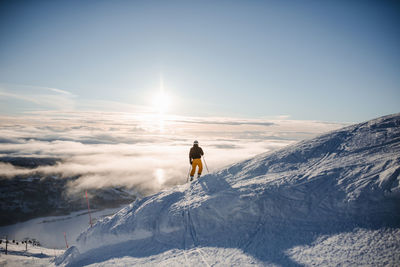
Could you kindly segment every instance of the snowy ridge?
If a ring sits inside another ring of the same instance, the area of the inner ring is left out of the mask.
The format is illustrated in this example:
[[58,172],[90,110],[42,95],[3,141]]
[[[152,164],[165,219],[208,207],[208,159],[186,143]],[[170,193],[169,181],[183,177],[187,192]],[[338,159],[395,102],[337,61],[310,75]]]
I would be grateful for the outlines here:
[[[400,227],[400,114],[395,114],[341,129],[285,148],[276,152],[263,154],[220,170],[190,184],[181,185],[135,202],[111,217],[106,218],[79,236],[79,245],[70,258],[66,254],[61,264],[76,266],[98,263],[113,264],[120,262],[126,264],[147,264],[169,262],[186,265],[212,265],[224,258],[223,264],[293,265],[306,264],[315,264],[315,257],[306,257],[319,250],[312,250],[312,246],[324,246],[328,236],[329,246],[335,246],[335,236],[350,235],[349,240],[356,239],[354,243],[363,246],[372,244],[361,241],[373,235],[392,240],[390,245],[370,251],[379,251],[379,260],[384,259],[389,266],[400,262],[400,238],[396,237]],[[355,249],[352,253],[322,262],[334,264],[357,263],[361,249]],[[194,256],[198,261],[192,262]],[[370,260],[375,260],[372,254]]]

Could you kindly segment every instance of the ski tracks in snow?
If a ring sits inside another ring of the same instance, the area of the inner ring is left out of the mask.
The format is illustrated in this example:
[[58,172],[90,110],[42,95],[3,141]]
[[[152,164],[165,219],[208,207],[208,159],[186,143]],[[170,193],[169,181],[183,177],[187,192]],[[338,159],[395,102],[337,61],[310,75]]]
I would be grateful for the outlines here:
[[196,250],[201,257],[203,261],[206,265],[206,266],[210,267],[210,266],[205,259],[204,255],[203,254],[203,253],[207,255],[203,250],[197,247],[196,246]]
[[188,189],[185,194],[186,206],[185,204],[184,214],[183,218],[185,226],[184,237],[184,249],[183,251],[186,262],[189,267],[190,263],[187,256],[188,245],[187,240],[188,234],[190,234],[190,237],[192,245],[191,245],[194,249],[194,250],[200,257],[206,266],[210,267],[210,266],[206,260],[207,254],[207,253],[202,250],[202,249],[198,247],[198,243],[196,231],[193,222],[190,211],[190,208],[189,197],[191,197],[191,191],[194,183],[190,183]]

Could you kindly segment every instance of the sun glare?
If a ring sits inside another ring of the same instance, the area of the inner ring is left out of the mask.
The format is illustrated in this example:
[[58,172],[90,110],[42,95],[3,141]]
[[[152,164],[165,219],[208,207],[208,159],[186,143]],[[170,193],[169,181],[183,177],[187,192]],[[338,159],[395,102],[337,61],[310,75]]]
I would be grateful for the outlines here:
[[154,115],[156,115],[153,119],[152,121],[158,124],[158,128],[161,133],[165,131],[165,122],[167,117],[167,113],[170,112],[171,105],[172,101],[171,96],[164,88],[164,85],[162,77],[160,77],[160,83],[158,91],[151,97],[152,104],[152,108],[155,113]]
[[165,177],[164,170],[159,168],[157,170],[156,168],[155,175],[156,178],[158,183],[161,185],[165,182]]
[[153,107],[161,114],[165,114],[168,110],[171,104],[171,98],[168,93],[165,92],[164,85],[162,78],[160,80],[160,86],[159,90],[153,97]]
[[157,111],[161,114],[165,114],[167,112],[170,105],[171,100],[169,95],[163,90],[160,90],[153,98],[153,105]]

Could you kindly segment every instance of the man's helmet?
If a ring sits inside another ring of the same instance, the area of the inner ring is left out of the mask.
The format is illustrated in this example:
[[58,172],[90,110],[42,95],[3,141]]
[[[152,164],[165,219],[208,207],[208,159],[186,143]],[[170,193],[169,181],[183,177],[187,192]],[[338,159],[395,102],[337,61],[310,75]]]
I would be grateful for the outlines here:
[[196,140],[195,139],[194,144],[198,144],[197,145],[200,143]]

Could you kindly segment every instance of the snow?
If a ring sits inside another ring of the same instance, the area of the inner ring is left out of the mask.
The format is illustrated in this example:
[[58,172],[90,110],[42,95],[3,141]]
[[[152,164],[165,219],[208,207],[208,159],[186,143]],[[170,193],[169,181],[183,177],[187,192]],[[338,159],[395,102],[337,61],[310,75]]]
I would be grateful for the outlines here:
[[230,266],[263,266],[261,262],[237,249],[208,247],[202,247],[200,248],[196,248],[184,250],[173,249],[155,256],[141,257],[134,258],[136,257],[127,256],[120,258],[113,258],[100,263],[87,265],[91,266],[165,266],[226,266],[228,262]]
[[[69,245],[75,245],[75,241],[79,234],[89,227],[89,217],[86,209],[85,211],[74,212],[65,216],[53,216],[36,218],[28,221],[7,226],[0,227],[0,231],[1,237],[8,236],[9,239],[21,240],[27,237],[36,239],[40,242],[42,246],[50,248],[65,248],[65,242],[63,233],[66,232]],[[96,211],[92,211],[92,219],[97,220],[103,217],[117,212],[121,208],[115,208],[113,209],[107,209]]]
[[113,215],[101,220],[78,236],[76,245],[57,258],[55,263],[62,266],[129,266],[133,265],[156,266],[218,266],[235,265],[240,266],[363,265],[400,266],[400,197],[399,193],[400,153],[400,114],[395,114],[331,132],[310,140],[306,140],[272,153],[266,153],[221,169],[189,184],[181,185],[136,201]]
[[311,246],[301,246],[290,249],[288,253],[292,259],[301,264],[312,266],[336,266],[340,265],[351,266],[397,266],[400,262],[400,229],[386,229],[376,230],[358,229],[353,232],[343,233],[331,236],[325,236],[319,237]]
[[18,244],[10,242],[8,245],[8,253],[9,254],[5,255],[5,239],[0,245],[1,254],[0,255],[0,266],[9,267],[34,266],[54,266],[54,261],[55,257],[63,255],[64,250],[56,249],[52,249],[46,248],[39,246],[35,246],[28,244],[26,252],[26,245],[20,243]]

